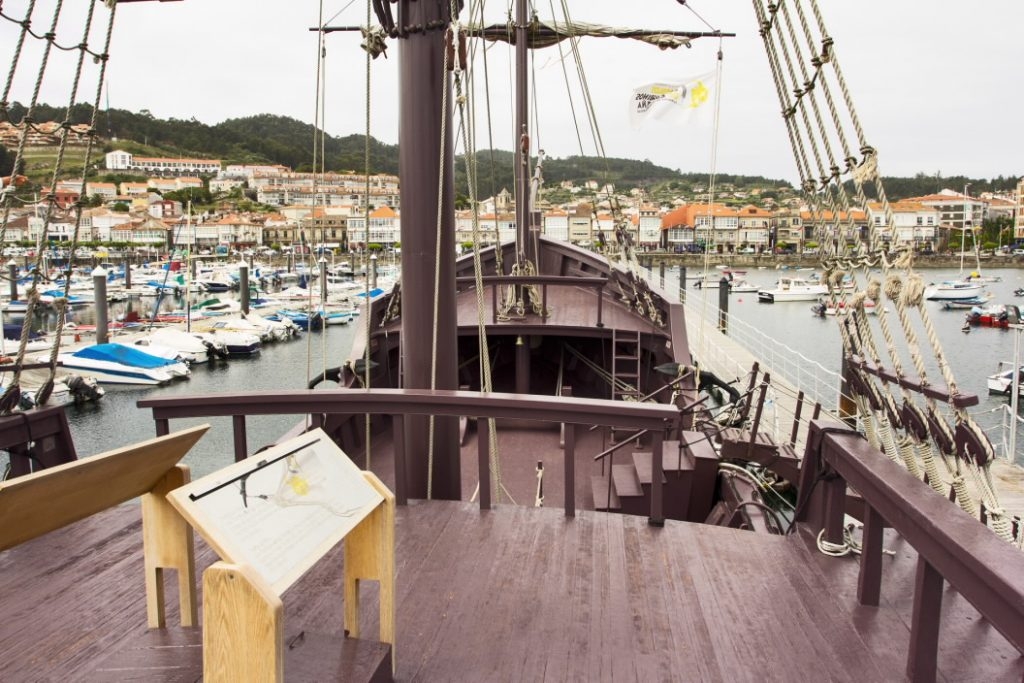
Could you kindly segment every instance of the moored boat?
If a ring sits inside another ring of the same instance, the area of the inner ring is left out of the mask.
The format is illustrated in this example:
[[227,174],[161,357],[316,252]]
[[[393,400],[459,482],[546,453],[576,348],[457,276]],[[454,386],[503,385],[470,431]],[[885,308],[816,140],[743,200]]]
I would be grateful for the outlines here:
[[190,374],[187,365],[179,361],[151,355],[138,348],[116,343],[107,343],[88,346],[69,353],[58,354],[57,359],[61,366],[96,378],[100,383],[113,384],[166,384],[177,378],[186,378]]
[[931,300],[956,300],[973,299],[981,296],[984,291],[984,284],[970,281],[950,280],[938,283],[934,283],[926,287],[924,291],[924,298]]
[[[990,393],[1012,395],[1015,379],[1017,384],[1017,389],[1018,395],[1024,395],[1024,367],[1020,367],[1015,370],[1012,363],[1009,364],[1000,362],[1000,369],[995,373],[987,377],[987,388]],[[1010,367],[1003,367],[1008,364]]]
[[765,303],[790,302],[801,301],[816,301],[821,297],[828,294],[828,285],[813,283],[803,278],[795,277],[780,277],[775,287],[771,288],[763,288],[758,291],[758,301]]

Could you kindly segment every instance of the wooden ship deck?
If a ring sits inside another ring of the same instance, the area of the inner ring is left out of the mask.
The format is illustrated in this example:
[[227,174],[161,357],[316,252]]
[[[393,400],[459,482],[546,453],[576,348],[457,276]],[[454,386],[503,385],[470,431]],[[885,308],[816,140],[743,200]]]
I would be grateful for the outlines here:
[[[889,681],[904,678],[916,554],[897,538],[886,539],[896,556],[888,559],[880,607],[859,606],[855,597],[857,561],[818,555],[800,535],[783,537],[670,521],[662,528],[649,527],[644,517],[581,511],[572,519],[555,509],[500,506],[485,512],[466,502],[416,501],[398,509],[396,533],[398,604],[395,680],[782,680]],[[139,507],[128,503],[0,554],[0,589],[5,597],[0,612],[0,679],[7,681],[153,680],[193,681],[202,673],[197,631],[181,636],[182,629],[147,634]],[[946,590],[939,658],[940,681],[1010,681],[1024,676],[1024,659],[952,589]],[[337,548],[285,594],[286,643],[314,632],[342,633],[340,554]],[[198,569],[216,560],[210,548],[199,542]]]

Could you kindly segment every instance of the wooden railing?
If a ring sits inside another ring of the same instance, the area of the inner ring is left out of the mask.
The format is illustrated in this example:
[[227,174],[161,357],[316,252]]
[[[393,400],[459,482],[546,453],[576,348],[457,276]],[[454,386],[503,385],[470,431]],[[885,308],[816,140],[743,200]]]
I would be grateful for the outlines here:
[[[595,289],[598,297],[596,327],[603,327],[603,291],[610,281],[604,277],[566,276],[529,276],[493,275],[483,277],[482,282],[485,288],[490,288],[492,308],[492,324],[497,324],[499,305],[498,307],[499,290],[502,285],[531,286],[541,286],[542,310],[547,310],[547,289],[549,285],[587,287]],[[464,286],[474,285],[477,280],[473,277],[458,277],[457,285]]]
[[[284,414],[309,415],[311,429],[323,426],[326,416],[362,414],[390,416],[394,436],[396,500],[400,506],[407,503],[407,457],[404,439],[404,416],[411,415],[463,416],[477,418],[480,482],[490,482],[487,418],[510,418],[564,424],[565,515],[575,516],[575,427],[596,424],[625,429],[649,430],[651,434],[655,482],[662,479],[662,446],[666,429],[677,426],[679,414],[674,405],[638,403],[552,396],[441,390],[392,389],[344,390],[333,391],[290,391],[270,393],[234,393],[142,399],[137,403],[140,408],[152,410],[158,436],[169,433],[171,419],[203,417],[230,416],[233,421],[235,460],[247,458],[246,417],[252,415]],[[658,526],[664,521],[661,487],[653,487],[650,522]],[[490,508],[490,486],[480,486],[480,508]]]
[[885,526],[895,529],[918,553],[918,559],[907,668],[908,677],[915,681],[935,681],[944,580],[948,582],[1024,655],[1024,554],[986,529],[980,523],[872,447],[855,432],[813,421],[801,472],[798,520],[824,528],[826,541],[841,543],[847,485],[857,491],[864,499],[864,526],[858,592],[861,605],[879,606],[882,575],[883,535]]

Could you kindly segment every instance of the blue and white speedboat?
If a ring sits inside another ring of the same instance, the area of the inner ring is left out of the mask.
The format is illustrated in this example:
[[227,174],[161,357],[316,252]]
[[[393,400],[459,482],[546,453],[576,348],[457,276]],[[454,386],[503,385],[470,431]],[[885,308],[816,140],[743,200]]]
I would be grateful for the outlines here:
[[112,384],[132,384],[155,385],[170,383],[173,379],[188,377],[190,373],[187,364],[177,360],[163,358],[149,354],[135,347],[116,343],[90,345],[74,352],[58,354],[58,361],[64,368],[77,370],[84,374],[94,377],[101,383]]

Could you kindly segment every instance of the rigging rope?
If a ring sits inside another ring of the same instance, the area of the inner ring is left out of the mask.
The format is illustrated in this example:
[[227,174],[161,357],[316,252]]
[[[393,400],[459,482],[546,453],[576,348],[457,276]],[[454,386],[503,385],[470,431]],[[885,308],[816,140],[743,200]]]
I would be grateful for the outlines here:
[[[870,357],[876,368],[884,367],[873,335],[880,333],[888,354],[888,362],[898,378],[906,377],[898,349],[904,344],[920,384],[927,385],[925,351],[918,340],[917,327],[923,329],[931,357],[945,382],[949,398],[947,407],[957,431],[952,432],[932,394],[915,395],[902,381],[896,385],[851,366],[865,395],[855,401],[871,442],[920,477],[919,459],[930,485],[942,494],[951,485],[959,505],[974,516],[979,512],[978,498],[992,513],[988,515],[990,527],[1004,539],[1013,540],[1012,523],[998,502],[989,467],[995,454],[987,437],[958,399],[959,389],[923,301],[923,282],[912,270],[911,251],[889,253],[887,244],[896,240],[895,216],[885,194],[874,148],[868,144],[816,0],[791,0],[787,2],[752,1],[805,195],[821,241],[830,305],[848,305],[849,291],[842,286],[844,273],[856,283],[855,269],[862,269],[869,283],[865,295],[880,308],[886,299],[894,306],[902,342],[896,343],[896,328],[881,314],[877,326],[867,324],[861,293],[853,296],[851,321],[840,321],[840,333],[848,359],[856,354]],[[882,215],[884,221],[869,221],[866,241],[856,240],[856,211],[865,216]],[[870,277],[870,268],[881,268],[885,287]],[[941,480],[936,460],[942,460],[950,481]],[[877,205],[869,206],[867,196],[869,187],[877,198]],[[832,97],[832,83],[839,89],[840,98]],[[898,391],[903,404],[899,407],[893,393]],[[975,487],[973,494],[966,485],[967,478]],[[905,430],[897,436],[892,429]]]
[[[79,198],[73,205],[74,220],[62,296],[56,300],[57,318],[54,343],[50,350],[48,375],[35,398],[36,404],[45,404],[52,390],[56,373],[56,360],[66,319],[66,307],[71,277],[71,258],[78,246],[87,184],[87,177],[97,136],[95,127],[106,71],[115,17],[116,3],[110,5],[102,52],[90,50],[88,41],[93,29],[97,1],[91,0],[88,6],[80,40],[75,46],[61,46],[57,41],[57,30],[63,7],[63,0],[56,1],[50,29],[46,34],[38,35],[29,29],[36,2],[32,0],[26,10],[19,36],[3,93],[1,115],[9,122],[10,114],[7,104],[27,36],[42,40],[45,44],[31,99],[21,122],[22,129],[12,168],[12,181],[9,192],[0,192],[2,215],[0,219],[0,242],[6,234],[15,187],[14,177],[23,166],[29,131],[34,129],[33,118],[52,47],[67,51],[78,50],[78,56],[63,120],[56,159],[51,177],[51,187],[45,198],[46,206],[27,298],[28,302],[18,347],[17,360],[11,381],[0,397],[0,405],[11,406],[11,396],[20,391],[20,379],[32,322],[39,302],[38,284],[49,277],[42,270],[45,262],[43,245],[47,243],[47,235],[58,206],[56,188],[64,167],[67,146],[71,137],[73,112],[87,54],[99,65],[89,123],[85,133],[86,145],[83,157],[83,173],[79,189]],[[5,19],[15,21],[4,14]]]

